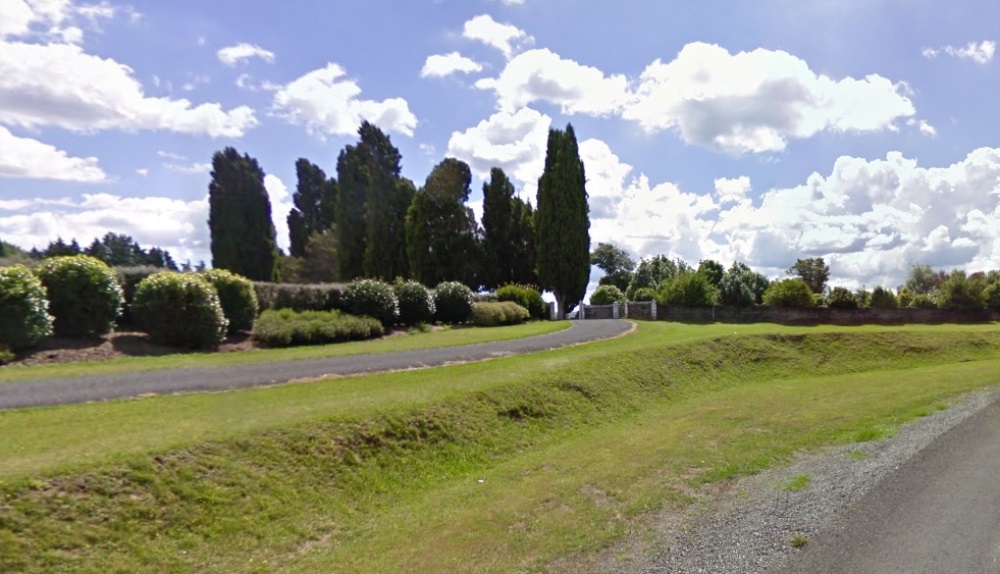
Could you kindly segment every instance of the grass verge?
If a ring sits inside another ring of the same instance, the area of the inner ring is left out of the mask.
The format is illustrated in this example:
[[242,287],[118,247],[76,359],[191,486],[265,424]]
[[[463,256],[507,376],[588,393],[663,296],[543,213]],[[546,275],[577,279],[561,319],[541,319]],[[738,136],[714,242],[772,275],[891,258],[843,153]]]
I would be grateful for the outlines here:
[[[639,526],[653,512],[687,503],[693,485],[753,472],[786,461],[796,450],[852,441],[874,429],[884,434],[961,392],[995,384],[1000,334],[984,329],[865,330],[796,332],[717,338],[678,335],[665,326],[644,325],[636,335],[596,345],[445,369],[199,397],[233,401],[253,394],[280,414],[261,426],[245,425],[226,436],[209,415],[201,415],[201,430],[173,435],[169,449],[151,438],[178,414],[163,411],[183,397],[3,413],[0,434],[15,438],[47,420],[69,414],[48,436],[52,443],[71,438],[79,418],[95,408],[113,425],[126,423],[129,409],[155,408],[132,420],[129,435],[147,436],[145,450],[121,451],[124,443],[109,441],[90,458],[59,469],[37,458],[44,441],[28,441],[0,455],[2,463],[21,460],[20,471],[8,472],[0,489],[0,563],[15,571],[301,572],[326,571],[543,571],[558,557],[573,556],[571,572],[591,555]],[[313,411],[296,392],[328,404]],[[353,396],[341,411],[334,407]]]

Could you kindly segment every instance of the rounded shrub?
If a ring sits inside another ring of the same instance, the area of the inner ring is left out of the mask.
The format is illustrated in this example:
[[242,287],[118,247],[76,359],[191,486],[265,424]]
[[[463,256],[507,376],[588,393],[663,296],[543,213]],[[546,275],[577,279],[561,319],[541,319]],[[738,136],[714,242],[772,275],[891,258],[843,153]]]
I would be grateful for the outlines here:
[[347,285],[343,295],[343,302],[348,313],[355,315],[372,317],[387,327],[395,324],[399,316],[399,307],[397,298],[392,286],[382,281],[371,279],[361,279],[352,282]]
[[452,324],[465,323],[471,319],[473,313],[474,295],[470,288],[460,282],[442,282],[435,287],[434,294],[436,313],[436,318],[443,323]]
[[137,285],[131,311],[140,328],[148,334],[153,341],[164,344],[195,349],[214,347],[224,340],[228,324],[216,290],[208,281],[196,274],[165,271],[156,273],[143,280]]
[[228,321],[228,331],[231,332],[251,330],[258,312],[258,301],[253,283],[248,279],[242,276],[223,269],[213,269],[202,272],[201,276],[215,287],[218,296],[225,316]]
[[0,267],[0,346],[14,350],[32,346],[53,333],[53,317],[49,314],[45,288],[39,278],[23,265]]
[[124,302],[123,291],[113,270],[101,260],[85,255],[50,257],[34,269],[47,291],[50,311],[55,318],[54,329],[56,334],[69,336],[90,335],[104,335],[111,331],[121,313]]
[[656,300],[656,291],[652,288],[646,287],[635,290],[632,300],[636,302],[648,302]]
[[807,308],[814,306],[813,293],[807,284],[801,279],[784,279],[786,280],[776,281],[771,284],[765,292],[763,296],[763,301],[765,305],[778,307]]
[[913,298],[913,294],[907,287],[902,287],[898,293],[898,306],[901,308],[909,307],[911,305]]
[[703,307],[716,305],[718,298],[718,291],[705,275],[692,272],[685,272],[677,275],[673,278],[665,281],[661,284],[657,292],[657,303],[667,305],[676,305],[690,307]]
[[880,286],[876,286],[873,290],[870,296],[869,303],[869,307],[877,309],[894,309],[898,308],[898,300],[893,292]]
[[472,320],[474,325],[481,327],[490,327],[515,324],[527,321],[530,317],[528,310],[514,302],[510,301],[505,301],[501,302],[474,302]]
[[506,301],[514,302],[528,310],[531,318],[537,319],[541,319],[545,318],[546,312],[546,305],[539,290],[531,285],[508,284],[498,289],[496,293],[497,301],[501,302]]
[[625,297],[624,293],[615,285],[599,285],[590,298],[590,305],[611,305],[612,303],[624,301]]
[[857,300],[852,292],[846,288],[837,286],[832,289],[827,299],[827,303],[828,307],[836,309],[857,309],[858,305]]
[[433,296],[427,288],[418,281],[409,281],[396,283],[393,288],[398,301],[399,313],[398,323],[407,326],[432,322],[436,309]]
[[934,309],[938,308],[937,302],[935,301],[933,297],[927,294],[918,294],[914,295],[910,303],[910,307],[918,309]]

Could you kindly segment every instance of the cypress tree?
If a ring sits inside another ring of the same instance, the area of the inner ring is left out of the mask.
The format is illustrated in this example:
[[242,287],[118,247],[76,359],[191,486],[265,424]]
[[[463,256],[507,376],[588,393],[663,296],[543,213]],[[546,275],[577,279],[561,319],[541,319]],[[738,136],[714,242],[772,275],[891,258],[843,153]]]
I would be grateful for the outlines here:
[[255,281],[271,281],[276,279],[276,264],[278,253],[275,241],[275,230],[271,217],[271,207],[268,194],[264,186],[264,173],[256,160],[247,155],[242,156],[231,146],[213,155],[211,178],[209,186],[209,225],[211,238],[212,263],[214,268],[226,269]]
[[548,139],[544,171],[539,180],[536,238],[538,276],[542,287],[554,293],[561,317],[567,313],[567,306],[583,299],[589,278],[590,270],[589,204],[585,184],[585,168],[580,158],[575,132],[570,124],[564,132],[551,128]]
[[300,158],[296,163],[297,185],[293,197],[294,208],[290,211],[287,219],[290,237],[290,255],[300,257],[304,256],[308,239],[315,234],[323,232],[331,228],[335,220],[335,209],[337,189],[336,179],[328,179],[324,171],[306,159]]
[[528,285],[537,285],[539,282],[536,270],[536,261],[537,255],[535,235],[535,211],[530,202],[526,202],[515,196],[512,200],[511,261],[511,282]]
[[337,164],[338,182],[338,193],[335,213],[337,238],[339,275],[344,280],[351,280],[363,276],[363,263],[366,239],[365,230],[365,205],[366,179],[361,153],[356,146],[348,145],[339,155]]
[[491,170],[490,180],[483,185],[483,212],[482,223],[484,235],[483,249],[484,253],[483,279],[486,287],[492,289],[513,281],[514,251],[513,237],[517,223],[514,219],[514,187],[502,169],[496,167]]

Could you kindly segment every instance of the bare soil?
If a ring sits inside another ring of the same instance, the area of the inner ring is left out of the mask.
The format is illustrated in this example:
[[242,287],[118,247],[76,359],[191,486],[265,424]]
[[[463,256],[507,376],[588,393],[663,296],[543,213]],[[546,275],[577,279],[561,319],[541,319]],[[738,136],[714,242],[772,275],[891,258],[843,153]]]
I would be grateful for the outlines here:
[[171,354],[201,352],[235,352],[249,350],[257,347],[248,333],[238,333],[227,336],[226,340],[214,349],[193,351],[189,349],[158,344],[151,341],[146,333],[127,331],[117,331],[103,337],[50,337],[34,348],[18,353],[15,360],[6,364],[13,365],[35,365],[107,360],[120,357],[139,356],[158,356]]

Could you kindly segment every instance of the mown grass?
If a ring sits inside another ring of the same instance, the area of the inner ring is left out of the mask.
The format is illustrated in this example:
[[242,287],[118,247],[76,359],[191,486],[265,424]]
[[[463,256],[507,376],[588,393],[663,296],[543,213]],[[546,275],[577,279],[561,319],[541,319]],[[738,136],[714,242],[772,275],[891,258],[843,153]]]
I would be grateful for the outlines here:
[[[357,378],[215,395],[186,396],[2,413],[0,436],[11,437],[21,446],[0,445],[4,482],[0,489],[0,563],[14,571],[427,572],[454,571],[535,571],[559,568],[578,572],[592,555],[640,526],[658,510],[686,505],[693,485],[753,472],[788,460],[796,450],[852,441],[874,428],[886,433],[959,393],[997,383],[999,333],[987,328],[859,329],[782,329],[748,326],[743,332],[778,331],[774,334],[719,337],[719,328],[644,324],[635,335],[594,345],[444,369]],[[86,458],[48,456],[47,443],[66,441],[102,420],[108,428],[90,433],[96,446]],[[211,414],[226,401],[237,401],[230,416]],[[114,430],[138,439],[138,449],[113,436]]]
[[257,364],[304,359],[418,350],[510,340],[555,332],[570,327],[570,322],[540,322],[519,325],[490,328],[465,327],[423,332],[418,331],[371,341],[359,341],[319,346],[273,349],[258,349],[229,353],[188,353],[150,357],[124,357],[101,361],[29,366],[7,366],[0,369],[0,383],[19,381],[94,375],[105,375],[136,371],[164,370],[178,368],[221,367],[234,365]]

